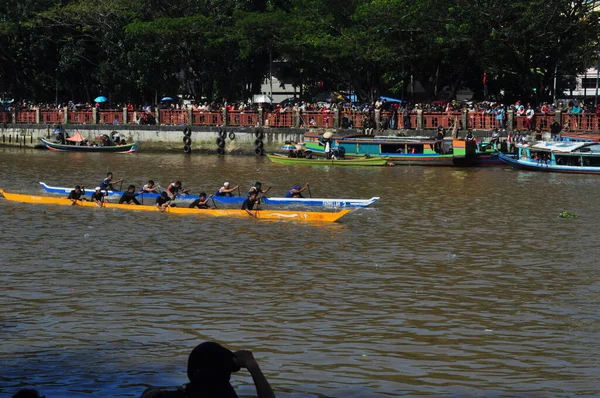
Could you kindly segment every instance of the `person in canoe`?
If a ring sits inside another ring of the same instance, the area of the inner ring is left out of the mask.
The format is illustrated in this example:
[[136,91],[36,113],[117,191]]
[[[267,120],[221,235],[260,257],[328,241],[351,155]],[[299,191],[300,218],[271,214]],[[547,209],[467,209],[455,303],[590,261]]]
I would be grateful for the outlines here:
[[96,186],[95,191],[91,196],[91,201],[95,203],[98,207],[103,207],[105,199],[105,195],[102,191],[101,186]]
[[189,206],[189,208],[200,209],[207,209],[209,208],[208,204],[208,200],[211,198],[209,196],[208,199],[205,192],[201,192],[199,196],[199,198],[192,202]]
[[167,192],[162,192],[161,195],[156,198],[156,202],[155,204],[156,208],[162,212],[164,212],[165,211],[167,207],[169,207],[171,200]]
[[177,181],[174,183],[170,183],[166,190],[166,191],[170,198],[173,200],[175,199],[177,195],[182,194],[186,194],[190,192],[190,190],[188,189],[183,189],[181,181]]
[[73,200],[72,201],[74,206],[75,205],[77,204],[77,201],[81,201],[85,199],[83,197],[85,194],[84,186],[77,185],[70,193],[67,199]]
[[135,186],[133,185],[129,185],[127,191],[123,193],[118,203],[121,204],[128,204],[141,205],[141,204],[136,198],[136,197],[139,193],[135,192]]
[[142,189],[141,189],[140,193],[144,194],[147,193],[160,193],[159,191],[159,187],[156,185],[155,184],[153,180],[148,180],[147,184],[143,185]]
[[309,185],[308,181],[303,188],[299,185],[297,185],[290,189],[285,195],[286,198],[303,198],[302,192],[306,190]]
[[255,195],[265,194],[272,188],[270,187],[269,187],[265,190],[262,189],[262,183],[257,181],[253,187],[251,187],[248,193],[248,197],[253,193],[257,194]]
[[120,182],[122,183],[125,180],[121,179],[117,180],[113,180],[113,174],[112,172],[108,172],[106,177],[100,184],[100,188],[103,190],[107,191],[109,190],[116,191],[116,188],[112,185]]
[[214,196],[226,196],[230,197],[233,196],[233,192],[238,189],[239,186],[234,186],[236,187],[230,188],[229,182],[225,182],[222,187],[218,189]]
[[256,213],[252,213],[252,209],[257,211],[259,209],[254,207],[260,205],[260,199],[259,194],[255,192],[251,192],[244,202],[243,203],[241,209],[246,211],[250,216],[255,217],[256,217]]

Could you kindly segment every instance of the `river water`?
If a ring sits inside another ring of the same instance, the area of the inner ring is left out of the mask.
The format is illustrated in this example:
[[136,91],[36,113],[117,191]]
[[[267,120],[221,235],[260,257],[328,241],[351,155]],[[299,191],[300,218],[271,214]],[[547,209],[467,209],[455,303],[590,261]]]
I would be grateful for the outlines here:
[[[279,397],[504,396],[600,396],[600,312],[599,177],[514,171],[503,167],[472,169],[397,166],[388,168],[309,168],[271,164],[266,158],[167,154],[72,154],[2,148],[0,152],[0,187],[12,192],[42,193],[37,181],[60,186],[97,185],[108,170],[137,186],[151,178],[165,186],[178,178],[194,191],[214,192],[224,181],[242,185],[242,192],[258,179],[280,197],[290,186],[310,182],[312,197],[383,198],[372,207],[354,212],[331,225],[244,219],[200,218],[167,214],[23,204],[0,200],[2,227],[0,258],[2,290],[0,297],[0,396],[7,396],[23,386],[34,386],[48,397],[138,397],[147,385],[179,385],[186,382],[186,356],[200,341],[215,340],[233,349],[251,349]],[[250,374],[242,371],[231,378],[240,396],[254,395]],[[557,218],[565,210],[580,216],[575,219]]]

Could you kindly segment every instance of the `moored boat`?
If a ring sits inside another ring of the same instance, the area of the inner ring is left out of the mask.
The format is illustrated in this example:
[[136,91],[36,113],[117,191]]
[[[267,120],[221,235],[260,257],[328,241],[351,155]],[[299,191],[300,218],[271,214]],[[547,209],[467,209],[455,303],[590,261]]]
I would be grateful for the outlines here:
[[104,146],[96,146],[74,145],[69,145],[54,143],[50,141],[40,137],[40,140],[45,147],[50,150],[57,151],[82,152],[90,152],[113,153],[132,153],[136,152],[140,142],[136,142],[129,144],[122,145]]
[[[373,197],[369,199],[326,198],[296,198],[272,197],[262,199],[263,203],[269,205],[299,205],[312,206],[335,207],[367,207],[379,200],[381,197]],[[212,196],[212,199],[217,203],[241,205],[245,197]],[[40,181],[41,186],[46,192],[58,194],[67,195],[71,192],[72,188],[50,186]],[[156,199],[159,195],[155,193],[146,193],[138,196],[140,201]],[[193,200],[198,199],[198,195],[187,195],[183,194],[177,196],[178,200]],[[119,197],[124,193],[121,191],[108,191],[108,197]],[[85,196],[90,196],[94,191],[89,189],[85,191]]]
[[385,166],[388,160],[386,157],[368,158],[363,157],[361,158],[332,158],[328,159],[324,157],[306,158],[290,157],[286,155],[274,153],[276,154],[267,154],[267,156],[272,162],[290,165],[324,166]]
[[572,173],[585,174],[600,174],[600,143],[596,142],[572,141],[553,141],[549,142],[540,142],[529,144],[516,144],[517,154],[500,154],[500,160],[513,167],[519,169],[550,172]]
[[[366,157],[377,158],[385,157],[394,164],[409,165],[454,166],[486,166],[503,164],[498,158],[498,154],[494,147],[487,143],[473,141],[473,146],[469,148],[467,142],[463,139],[447,137],[440,139],[425,137],[379,136],[360,136],[331,137],[330,141],[332,153],[337,157],[354,158]],[[317,139],[313,136],[305,136],[306,148],[314,153],[325,153],[323,139]]]
[[[345,209],[334,212],[281,211],[277,210],[252,210],[252,216],[258,218],[284,220],[326,222],[335,222],[352,210]],[[246,210],[228,209],[195,209],[183,207],[168,207],[165,212],[178,214],[193,215],[200,215],[220,217],[251,217]],[[59,205],[69,206],[73,205],[73,201],[68,199],[44,196],[10,193],[0,189],[0,193],[9,201],[38,204]],[[103,207],[125,210],[142,211],[149,211],[160,212],[155,206],[119,204],[115,203],[105,203]],[[94,202],[84,201],[76,201],[76,205],[86,207],[98,207]]]

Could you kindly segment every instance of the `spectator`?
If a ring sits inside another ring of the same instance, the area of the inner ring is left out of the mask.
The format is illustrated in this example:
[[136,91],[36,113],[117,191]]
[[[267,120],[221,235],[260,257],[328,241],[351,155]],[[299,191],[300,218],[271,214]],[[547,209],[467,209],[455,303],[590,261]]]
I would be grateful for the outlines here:
[[211,342],[204,342],[196,347],[191,353],[188,359],[187,374],[190,382],[183,387],[172,389],[161,387],[149,387],[143,393],[141,398],[237,398],[237,394],[229,382],[231,373],[236,372],[243,368],[248,369],[254,381],[258,398],[274,398],[275,396],[268,382],[259,367],[251,352],[245,350],[233,352],[217,343]]

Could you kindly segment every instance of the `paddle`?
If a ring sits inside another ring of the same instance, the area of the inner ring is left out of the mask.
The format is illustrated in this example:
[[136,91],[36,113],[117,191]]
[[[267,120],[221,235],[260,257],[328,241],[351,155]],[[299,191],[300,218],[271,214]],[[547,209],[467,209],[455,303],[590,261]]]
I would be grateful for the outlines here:
[[309,197],[312,198],[312,194],[310,188],[310,186],[307,182],[308,193],[309,191]]
[[238,197],[242,197],[241,196],[239,185],[238,185],[237,189],[238,193]]
[[217,208],[216,204],[212,195],[210,197],[212,201],[215,208],[216,210]]

